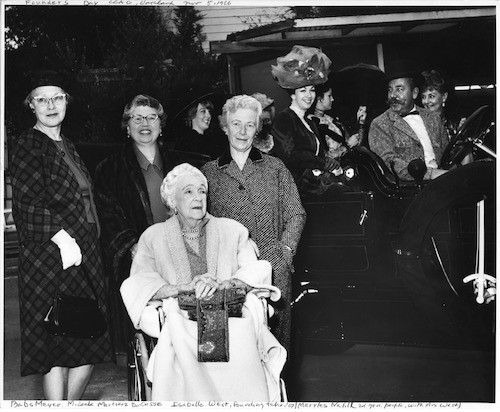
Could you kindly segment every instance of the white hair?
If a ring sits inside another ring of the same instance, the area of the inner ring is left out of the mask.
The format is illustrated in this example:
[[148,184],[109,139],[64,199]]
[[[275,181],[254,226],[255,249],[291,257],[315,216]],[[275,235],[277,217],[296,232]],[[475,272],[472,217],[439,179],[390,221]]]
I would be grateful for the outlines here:
[[208,182],[204,174],[197,168],[188,163],[182,163],[173,168],[164,178],[160,188],[160,193],[162,201],[169,209],[173,210],[174,208],[173,200],[172,199],[176,189],[179,179],[184,176],[197,176],[201,177],[208,190]]
[[227,100],[222,109],[222,113],[219,117],[220,125],[223,129],[227,127],[228,115],[230,113],[235,113],[239,109],[249,109],[253,110],[256,114],[257,126],[257,131],[260,131],[261,123],[259,119],[263,109],[261,103],[254,97],[246,95],[236,95]]

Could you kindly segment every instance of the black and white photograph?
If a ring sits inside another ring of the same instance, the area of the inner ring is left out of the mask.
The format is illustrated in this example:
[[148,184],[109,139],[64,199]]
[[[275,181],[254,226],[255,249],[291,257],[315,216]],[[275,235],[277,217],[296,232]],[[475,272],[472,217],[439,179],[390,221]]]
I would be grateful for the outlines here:
[[496,158],[498,1],[334,0],[325,1],[175,0],[1,0],[0,131],[3,295],[3,374],[0,407],[6,409],[125,410],[129,408],[199,410],[345,409],[494,410],[498,405],[496,274],[497,266]]

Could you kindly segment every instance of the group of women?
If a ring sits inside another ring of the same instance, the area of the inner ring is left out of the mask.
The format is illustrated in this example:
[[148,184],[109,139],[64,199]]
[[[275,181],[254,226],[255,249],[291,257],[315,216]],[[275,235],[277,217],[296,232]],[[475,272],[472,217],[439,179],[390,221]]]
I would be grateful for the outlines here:
[[[210,123],[213,107],[209,101],[199,101],[188,111],[187,124],[192,133],[176,147],[187,152],[200,150],[215,158],[198,170],[165,148],[161,136],[166,114],[160,102],[149,95],[136,95],[124,108],[121,123],[128,139],[120,149],[97,166],[94,182],[70,140],[62,132],[62,123],[72,98],[63,79],[54,71],[40,72],[30,78],[30,89],[24,104],[35,114],[35,124],[14,141],[10,150],[10,170],[13,188],[13,213],[19,236],[19,280],[22,341],[21,375],[42,373],[45,399],[80,399],[96,363],[113,361],[115,349],[125,348],[130,335],[129,323],[138,329],[142,314],[150,301],[161,299],[168,314],[167,325],[163,330],[151,371],[154,399],[217,400],[279,400],[279,376],[291,344],[291,312],[293,260],[306,219],[298,188],[320,181],[320,192],[329,191],[330,182],[323,178],[339,168],[337,157],[328,155],[327,138],[307,113],[316,101],[315,87],[320,87],[328,80],[330,61],[319,49],[295,46],[289,54],[278,59],[271,72],[278,84],[290,94],[291,106],[274,116],[273,100],[262,94],[233,96],[225,102],[219,121],[228,143],[217,156],[202,138]],[[275,307],[272,335],[257,322],[248,322],[256,317],[253,298],[247,298],[245,319],[230,319],[229,325],[240,332],[230,335],[230,361],[222,365],[196,362],[197,335],[187,317],[175,302],[179,294],[193,290],[199,300],[231,287],[244,287],[252,297],[267,289]],[[109,330],[98,339],[52,336],[42,325],[56,289],[76,296],[92,297],[95,289],[102,310],[108,314]],[[424,95],[424,103],[439,105],[433,95]],[[351,146],[348,134],[335,140]],[[435,84],[427,90],[442,93]],[[244,358],[246,371],[240,370]]]

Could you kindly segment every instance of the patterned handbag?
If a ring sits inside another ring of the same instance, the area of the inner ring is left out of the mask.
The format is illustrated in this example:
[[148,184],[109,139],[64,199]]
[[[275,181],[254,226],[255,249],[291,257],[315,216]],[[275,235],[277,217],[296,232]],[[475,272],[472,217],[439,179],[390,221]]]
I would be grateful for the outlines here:
[[217,290],[212,296],[200,299],[196,299],[194,291],[185,291],[179,292],[178,299],[180,309],[187,311],[190,320],[197,321],[198,335],[198,362],[229,362],[228,317],[242,317],[242,308],[246,298],[246,287],[233,287],[233,288]]

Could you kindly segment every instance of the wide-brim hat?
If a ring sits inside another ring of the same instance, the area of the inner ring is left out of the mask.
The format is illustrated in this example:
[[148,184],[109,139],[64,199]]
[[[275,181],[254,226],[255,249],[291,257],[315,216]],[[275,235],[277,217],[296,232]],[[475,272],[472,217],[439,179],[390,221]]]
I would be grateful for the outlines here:
[[412,78],[416,83],[418,85],[422,83],[422,78],[421,71],[417,63],[413,61],[404,59],[406,60],[397,60],[388,64],[385,71],[385,80],[387,83],[392,80],[400,78]]
[[[186,125],[185,122],[189,109],[193,106],[204,101],[210,101],[214,107],[212,117],[216,119],[220,113],[223,105],[231,96],[231,95],[221,91],[219,92],[211,92],[200,94],[190,91],[186,95],[179,104],[182,108],[182,109],[168,119],[169,128],[173,130],[183,129]],[[212,121],[210,125],[218,123]]]
[[295,45],[287,55],[277,58],[277,65],[271,65],[271,74],[279,86],[285,89],[296,89],[304,86],[321,84],[327,81],[330,70],[331,60],[319,49],[312,47],[308,47]]

